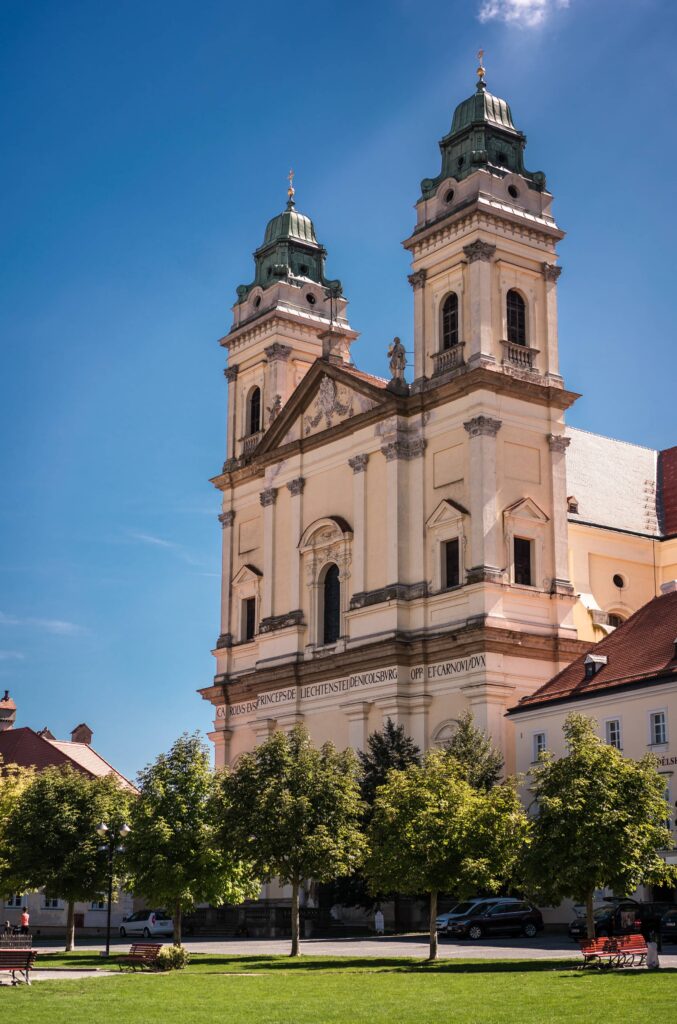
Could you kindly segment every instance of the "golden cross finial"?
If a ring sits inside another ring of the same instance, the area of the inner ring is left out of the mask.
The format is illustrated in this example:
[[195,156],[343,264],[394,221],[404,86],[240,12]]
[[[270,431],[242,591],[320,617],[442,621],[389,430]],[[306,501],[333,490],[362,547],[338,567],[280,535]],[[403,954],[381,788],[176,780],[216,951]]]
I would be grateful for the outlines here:
[[477,54],[477,58],[479,62],[479,65],[477,69],[477,74],[480,81],[484,81],[485,75],[485,69],[483,65],[484,49],[479,49]]
[[288,198],[290,203],[293,203],[294,200],[295,190],[293,183],[294,177],[294,172],[291,168],[288,175],[289,184],[288,191]]

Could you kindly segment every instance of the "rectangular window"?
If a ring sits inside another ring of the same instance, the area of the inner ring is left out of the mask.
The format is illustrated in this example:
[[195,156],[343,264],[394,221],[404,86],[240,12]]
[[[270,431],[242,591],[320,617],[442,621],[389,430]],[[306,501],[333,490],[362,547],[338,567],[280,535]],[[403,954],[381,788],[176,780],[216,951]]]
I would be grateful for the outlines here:
[[620,719],[612,719],[605,722],[605,734],[606,742],[617,749],[621,750],[621,734]]
[[44,899],[44,909],[59,909],[59,902],[58,898],[53,898],[45,894]]
[[11,908],[21,908],[25,905],[24,902],[24,896],[20,894],[10,894],[6,899],[5,906]]
[[103,899],[92,901],[91,906],[91,910],[96,911],[105,910],[107,907],[107,902],[105,899]]
[[254,638],[256,631],[256,598],[247,598],[242,603],[242,624],[243,640],[248,641]]
[[532,586],[532,542],[526,538],[514,537],[514,581],[516,584]]
[[666,713],[662,711],[650,713],[650,732],[651,738],[650,743],[653,745],[659,745],[667,743],[667,726]]
[[538,761],[540,755],[546,748],[546,734],[543,732],[533,734],[533,746],[532,759],[534,762]]
[[443,584],[446,589],[460,585],[460,579],[459,538],[444,542],[442,546],[443,560]]

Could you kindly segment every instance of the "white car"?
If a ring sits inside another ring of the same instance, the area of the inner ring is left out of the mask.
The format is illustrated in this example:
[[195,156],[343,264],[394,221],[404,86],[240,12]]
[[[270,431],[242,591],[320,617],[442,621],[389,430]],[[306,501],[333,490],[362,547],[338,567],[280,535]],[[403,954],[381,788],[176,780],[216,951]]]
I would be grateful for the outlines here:
[[141,935],[146,938],[154,936],[173,936],[173,920],[165,911],[149,909],[136,912],[123,918],[119,930],[119,935],[124,938],[128,935]]
[[436,919],[436,930],[445,932],[454,920],[459,920],[465,916],[473,907],[485,904],[490,905],[501,903],[517,902],[515,898],[503,897],[486,897],[482,898],[474,898],[456,905],[449,911],[438,915]]

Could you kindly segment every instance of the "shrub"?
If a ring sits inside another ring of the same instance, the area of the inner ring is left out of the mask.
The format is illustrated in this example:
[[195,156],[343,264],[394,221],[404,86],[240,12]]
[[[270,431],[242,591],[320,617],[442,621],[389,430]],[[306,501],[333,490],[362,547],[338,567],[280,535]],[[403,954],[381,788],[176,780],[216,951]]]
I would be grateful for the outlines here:
[[183,969],[188,963],[190,959],[190,954],[183,947],[169,946],[163,946],[158,955],[156,962],[158,970],[165,971]]

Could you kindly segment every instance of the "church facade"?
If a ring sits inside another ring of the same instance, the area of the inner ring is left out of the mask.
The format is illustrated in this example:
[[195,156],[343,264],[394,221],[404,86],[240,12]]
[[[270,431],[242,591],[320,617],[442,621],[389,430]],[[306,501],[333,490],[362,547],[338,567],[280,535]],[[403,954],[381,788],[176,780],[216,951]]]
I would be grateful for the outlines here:
[[466,707],[503,750],[509,771],[515,767],[514,725],[505,712],[556,674],[658,592],[662,581],[677,577],[677,498],[667,484],[677,477],[677,448],[660,453],[566,427],[564,414],[579,396],[565,386],[559,371],[557,324],[557,244],[561,240],[544,174],[524,167],[525,136],[515,127],[508,103],[488,93],[482,67],[475,92],[455,109],[450,131],[440,142],[442,165],[437,178],[423,179],[413,234],[403,243],[411,256],[414,321],[413,383],[404,380],[401,344],[391,345],[389,376],[383,379],[358,371],[350,354],[358,333],[350,326],[342,285],[325,274],[326,249],[318,242],[312,221],[297,211],[291,185],[286,209],[270,221],[255,256],[254,281],[238,288],[232,328],[221,341],[228,354],[227,460],[213,482],[222,494],[222,594],[214,680],[199,693],[214,706],[215,765],[225,765],[275,731],[304,722],[314,740],[359,748],[387,717],[403,725],[422,749],[446,740]]

